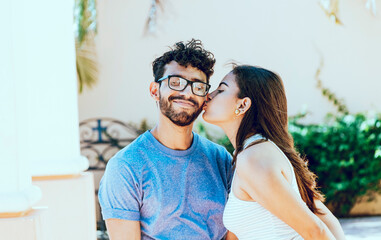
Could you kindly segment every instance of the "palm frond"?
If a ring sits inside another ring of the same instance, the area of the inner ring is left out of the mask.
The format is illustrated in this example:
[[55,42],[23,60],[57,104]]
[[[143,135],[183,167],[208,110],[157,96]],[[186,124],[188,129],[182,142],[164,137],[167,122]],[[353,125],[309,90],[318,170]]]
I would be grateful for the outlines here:
[[95,0],[76,0],[75,5],[74,18],[76,30],[76,62],[78,83],[78,87],[80,94],[83,90],[84,86],[91,87],[98,82],[98,68],[96,50],[94,39],[96,32],[96,15]]
[[339,0],[320,0],[319,2],[321,7],[328,17],[336,23],[336,24],[341,25],[343,24],[339,18],[338,16],[339,6]]
[[77,73],[79,89],[80,94],[83,90],[83,87],[86,86],[91,88],[97,83],[98,79],[98,65],[96,52],[94,43],[90,40],[84,40],[82,43],[76,42],[76,59]]
[[151,34],[155,33],[156,29],[157,20],[157,16],[159,8],[162,12],[164,10],[162,2],[164,1],[162,0],[151,0],[151,5],[147,18],[144,31],[146,35],[147,33]]

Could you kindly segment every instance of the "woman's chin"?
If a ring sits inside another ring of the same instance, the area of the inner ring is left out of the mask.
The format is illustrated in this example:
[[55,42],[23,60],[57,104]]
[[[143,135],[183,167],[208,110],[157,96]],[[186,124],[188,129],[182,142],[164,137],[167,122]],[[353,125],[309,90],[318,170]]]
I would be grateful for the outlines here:
[[212,120],[206,111],[204,111],[202,115],[203,120],[208,123],[216,125],[215,122],[214,120],[213,122],[213,118]]
[[206,115],[208,114],[204,111],[202,114],[202,117],[204,121],[208,122],[208,119]]
[[205,122],[210,123],[211,123],[210,119],[207,112],[205,110],[202,114],[202,118],[203,118]]

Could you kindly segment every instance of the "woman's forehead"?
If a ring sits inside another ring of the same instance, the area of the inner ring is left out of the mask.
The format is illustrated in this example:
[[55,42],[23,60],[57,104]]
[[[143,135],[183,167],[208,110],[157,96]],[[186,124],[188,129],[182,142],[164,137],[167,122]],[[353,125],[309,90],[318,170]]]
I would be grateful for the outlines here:
[[222,79],[220,84],[225,83],[229,86],[233,85],[234,83],[235,85],[235,75],[231,72],[229,73]]

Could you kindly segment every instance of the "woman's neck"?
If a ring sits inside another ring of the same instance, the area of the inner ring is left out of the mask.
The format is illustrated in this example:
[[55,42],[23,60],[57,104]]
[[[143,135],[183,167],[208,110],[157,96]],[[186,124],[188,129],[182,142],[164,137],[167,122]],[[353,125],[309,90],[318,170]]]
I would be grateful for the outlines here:
[[[231,122],[231,123],[220,126],[223,130],[232,144],[235,150],[237,148],[237,144],[236,141],[238,132],[241,122],[242,121],[234,121],[236,122]],[[256,132],[251,132],[245,137],[248,138],[256,134]]]
[[233,122],[227,123],[223,125],[220,126],[223,130],[231,143],[233,146],[235,150],[236,148],[236,139],[238,131],[240,124],[241,121],[235,121]]

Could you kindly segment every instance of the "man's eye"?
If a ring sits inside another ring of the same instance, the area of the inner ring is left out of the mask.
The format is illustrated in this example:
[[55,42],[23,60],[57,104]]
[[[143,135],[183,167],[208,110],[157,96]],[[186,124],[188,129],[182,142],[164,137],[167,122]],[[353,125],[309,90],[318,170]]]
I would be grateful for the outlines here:
[[179,86],[180,85],[180,81],[173,81],[172,84],[174,86]]
[[195,89],[196,90],[203,90],[203,87],[201,86],[197,86],[196,84]]

